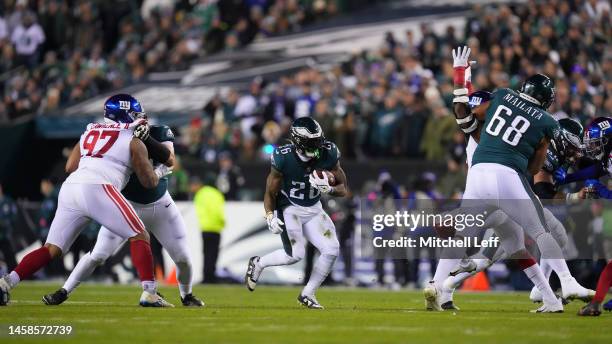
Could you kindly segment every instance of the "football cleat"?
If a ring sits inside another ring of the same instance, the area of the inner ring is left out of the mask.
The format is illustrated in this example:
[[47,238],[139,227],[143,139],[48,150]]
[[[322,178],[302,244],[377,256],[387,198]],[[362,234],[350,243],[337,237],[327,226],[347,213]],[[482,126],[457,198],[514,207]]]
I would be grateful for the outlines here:
[[249,291],[254,291],[259,277],[261,273],[261,269],[257,267],[257,263],[261,257],[258,256],[254,256],[250,258],[245,276],[245,283]]
[[442,304],[441,307],[444,310],[454,310],[458,311],[461,309],[455,305],[454,304],[452,300],[450,301],[448,301]]
[[593,290],[582,287],[572,276],[571,279],[562,285],[562,295],[563,299],[566,299],[570,301],[575,300],[580,300],[584,302],[590,302],[595,295],[595,291]]
[[582,308],[581,308],[577,314],[577,315],[582,316],[597,316],[601,315],[601,312],[599,308],[599,304],[589,303]]
[[[543,302],[543,298],[541,293],[539,289],[538,288],[534,286],[531,291],[529,297],[530,300],[534,303],[539,303]],[[567,299],[561,297],[562,305],[566,305],[570,303],[571,301]],[[554,294],[558,297],[560,297],[558,294]]]
[[324,307],[318,302],[314,296],[299,295],[297,299],[300,304],[308,308],[313,309],[324,309]]
[[185,295],[185,297],[181,299],[182,305],[186,307],[204,307],[205,305],[203,301],[194,296],[190,292],[190,294]]
[[174,305],[166,301],[159,293],[153,294],[146,291],[142,291],[144,292],[141,294],[140,303],[139,301],[140,306],[145,307],[174,307]]
[[423,293],[425,298],[426,304],[426,309],[429,311],[441,311],[443,310],[439,303],[438,298],[438,291],[435,285],[434,281],[430,281],[427,286],[423,289]]
[[610,300],[603,305],[603,309],[609,312],[612,311],[612,299]]
[[5,306],[9,303],[10,299],[10,295],[9,290],[10,290],[10,286],[7,280],[6,281],[7,276],[0,278],[0,306]]
[[538,288],[534,286],[531,291],[529,297],[530,300],[534,303],[541,303],[543,300],[542,294]]
[[464,272],[471,273],[475,271],[476,271],[477,267],[476,263],[471,259],[466,259],[468,260],[462,260],[458,265],[458,266],[449,272],[449,275],[454,277],[455,276],[459,274]]
[[550,304],[545,302],[542,306],[535,310],[532,310],[531,313],[563,313],[563,305],[561,301],[562,300],[557,299],[557,302]]
[[64,288],[60,288],[60,289],[53,293],[43,296],[42,300],[44,304],[49,305],[59,305],[61,304],[68,299],[68,293]]

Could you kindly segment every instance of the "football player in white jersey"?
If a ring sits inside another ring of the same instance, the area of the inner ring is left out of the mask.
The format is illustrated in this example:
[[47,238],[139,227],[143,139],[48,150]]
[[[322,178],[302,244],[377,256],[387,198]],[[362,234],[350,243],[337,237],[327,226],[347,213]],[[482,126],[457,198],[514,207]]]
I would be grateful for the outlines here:
[[68,250],[82,230],[92,220],[101,224],[117,236],[130,241],[132,259],[144,289],[140,301],[141,306],[165,307],[172,306],[158,295],[153,270],[153,261],[148,234],[144,225],[129,202],[118,192],[126,185],[132,172],[146,189],[156,187],[160,178],[169,173],[168,167],[161,167],[154,169],[148,158],[149,153],[155,156],[156,145],[149,151],[143,140],[133,137],[135,129],[146,122],[143,109],[137,100],[125,93],[111,96],[104,104],[105,123],[90,123],[71,153],[66,166],[66,171],[71,173],[60,189],[57,209],[45,244],[26,255],[12,272],[0,279],[0,305],[5,305],[9,298],[9,291],[21,281],[28,278],[55,258],[59,257]]
[[[189,307],[201,307],[205,304],[192,294],[192,265],[188,247],[185,224],[178,208],[167,190],[168,182],[167,177],[162,177],[156,188],[148,189],[143,186],[136,177],[132,176],[126,186],[121,193],[132,205],[146,226],[147,230],[155,236],[166,250],[176,265],[176,274],[182,305]],[[102,226],[98,235],[96,243],[93,249],[82,257],[64,284],[62,288],[43,297],[43,302],[48,305],[58,305],[64,302],[83,280],[87,278],[96,268],[104,263],[126,241],[113,233],[108,229]],[[134,135],[146,143],[162,143],[168,151],[168,157],[174,161],[174,136],[170,128],[164,125],[140,126]],[[156,166],[162,165],[159,161],[153,159]],[[166,159],[166,155],[162,155],[161,159]]]

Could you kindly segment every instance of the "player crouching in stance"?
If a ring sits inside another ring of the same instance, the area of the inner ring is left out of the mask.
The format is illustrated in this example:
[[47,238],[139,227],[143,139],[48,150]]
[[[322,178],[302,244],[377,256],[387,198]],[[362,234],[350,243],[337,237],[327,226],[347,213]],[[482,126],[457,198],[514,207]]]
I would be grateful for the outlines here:
[[[264,205],[269,230],[275,234],[280,234],[284,249],[277,250],[261,257],[255,256],[249,260],[245,280],[248,290],[253,291],[262,272],[266,267],[293,264],[304,258],[306,240],[313,244],[320,253],[308,282],[298,297],[298,301],[307,308],[323,309],[315,297],[315,292],[330,272],[339,252],[339,244],[333,222],[323,209],[320,200],[320,194],[343,197],[347,194],[347,183],[346,176],[339,163],[340,154],[335,144],[325,140],[321,127],[316,121],[308,116],[294,120],[291,129],[291,144],[276,148],[271,157],[272,168],[267,178]],[[323,170],[322,177],[319,170]]]
[[[149,232],[153,234],[167,251],[176,265],[176,272],[181,300],[183,306],[203,307],[204,303],[192,294],[192,266],[186,238],[186,227],[183,219],[174,201],[167,190],[168,180],[166,176],[162,177],[156,187],[152,189],[145,188],[133,174],[121,194],[128,200],[144,223]],[[58,305],[64,302],[83,280],[90,276],[96,268],[104,263],[124,242],[122,238],[114,234],[106,227],[102,227],[99,232],[96,244],[92,250],[81,258],[62,288],[53,293],[43,296],[43,302],[48,305]],[[154,160],[156,168],[162,168],[166,165],[160,162],[173,164],[175,160],[173,142],[174,136],[170,128],[164,125],[141,125],[135,131],[134,135],[145,143],[162,144],[159,148],[161,154],[160,161]],[[149,305],[144,301],[143,306]]]
[[46,242],[43,246],[27,254],[10,274],[0,279],[0,305],[5,305],[9,298],[9,290],[67,251],[85,226],[92,220],[96,221],[123,240],[128,239],[130,243],[133,262],[141,281],[144,291],[140,301],[141,305],[160,307],[172,306],[158,295],[153,269],[153,261],[148,234],[142,222],[131,205],[119,191],[127,184],[130,175],[134,173],[141,184],[146,188],[156,188],[160,178],[167,174],[168,168],[154,169],[148,158],[149,154],[155,155],[155,146],[148,150],[143,141],[133,136],[136,127],[146,122],[143,109],[138,101],[129,95],[119,94],[108,99],[105,104],[105,123],[90,123],[69,157],[66,167],[67,172],[71,173],[60,189],[58,205]]

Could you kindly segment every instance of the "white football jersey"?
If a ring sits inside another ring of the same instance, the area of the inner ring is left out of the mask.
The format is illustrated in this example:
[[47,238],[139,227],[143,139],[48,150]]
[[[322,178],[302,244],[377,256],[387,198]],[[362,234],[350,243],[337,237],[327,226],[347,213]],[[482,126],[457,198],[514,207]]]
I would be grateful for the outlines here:
[[472,158],[476,149],[478,145],[478,144],[472,136],[470,136],[468,140],[468,143],[466,149],[466,156],[467,154],[466,162],[468,166],[468,168],[471,168],[472,164]]
[[78,168],[77,170],[70,174],[65,183],[88,184],[111,184],[119,190],[123,189],[132,173],[131,164],[130,143],[132,139],[134,126],[123,123],[112,124],[98,123],[92,123],[87,126],[86,131],[82,134],[79,142],[81,155]]

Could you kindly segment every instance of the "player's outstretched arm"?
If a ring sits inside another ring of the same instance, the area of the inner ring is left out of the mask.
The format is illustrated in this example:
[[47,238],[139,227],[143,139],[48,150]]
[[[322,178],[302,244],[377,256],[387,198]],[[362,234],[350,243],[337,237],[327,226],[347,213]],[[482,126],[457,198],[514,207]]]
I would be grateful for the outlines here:
[[334,175],[336,181],[336,185],[334,185],[330,194],[331,195],[337,197],[344,197],[348,195],[348,186],[347,179],[346,175],[339,162],[335,166],[331,171]]
[[132,167],[140,183],[146,188],[152,188],[156,187],[159,181],[159,177],[155,172],[149,160],[147,148],[143,142],[137,138],[133,138],[130,143],[130,150]]
[[276,206],[276,199],[277,195],[281,188],[283,175],[279,171],[272,167],[266,181],[266,190],[264,196],[264,206],[266,214],[273,213]]
[[66,163],[65,169],[66,173],[71,173],[77,170],[78,168],[79,163],[81,154],[80,151],[80,144],[77,142],[73,148],[73,149],[70,154]]
[[469,61],[471,50],[468,46],[464,46],[452,50],[453,64],[454,71],[453,76],[454,89],[453,110],[458,125],[464,133],[470,135],[478,142],[480,135],[480,121],[484,121],[484,115],[488,106],[488,102],[472,110],[469,105],[469,94],[473,92],[471,81],[471,64],[476,61]]

